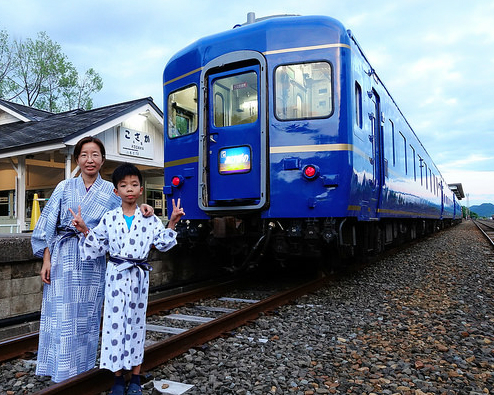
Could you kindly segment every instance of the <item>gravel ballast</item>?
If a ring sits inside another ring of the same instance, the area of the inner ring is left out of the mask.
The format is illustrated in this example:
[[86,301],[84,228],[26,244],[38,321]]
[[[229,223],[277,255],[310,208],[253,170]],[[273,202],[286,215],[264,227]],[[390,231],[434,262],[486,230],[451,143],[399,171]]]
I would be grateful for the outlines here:
[[[240,395],[289,394],[303,395],[320,394],[469,394],[494,394],[494,251],[473,224],[469,221],[438,233],[394,255],[385,258],[320,290],[236,330],[234,334],[211,341],[201,348],[192,349],[149,373],[157,380],[168,380],[195,385],[185,394],[236,394]],[[33,393],[47,385],[34,375],[33,363],[16,361],[1,364],[0,393],[12,395]],[[143,385],[143,394],[159,395],[151,381]]]

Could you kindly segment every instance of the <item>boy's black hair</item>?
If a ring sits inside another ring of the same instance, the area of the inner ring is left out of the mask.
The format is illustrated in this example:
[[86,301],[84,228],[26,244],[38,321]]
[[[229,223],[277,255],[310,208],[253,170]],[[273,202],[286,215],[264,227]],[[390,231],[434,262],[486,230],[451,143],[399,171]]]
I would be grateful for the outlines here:
[[137,167],[130,163],[126,162],[119,166],[115,169],[112,175],[112,181],[115,188],[119,187],[118,186],[118,183],[122,180],[127,176],[134,175],[138,177],[141,187],[142,185],[142,177],[141,173]]

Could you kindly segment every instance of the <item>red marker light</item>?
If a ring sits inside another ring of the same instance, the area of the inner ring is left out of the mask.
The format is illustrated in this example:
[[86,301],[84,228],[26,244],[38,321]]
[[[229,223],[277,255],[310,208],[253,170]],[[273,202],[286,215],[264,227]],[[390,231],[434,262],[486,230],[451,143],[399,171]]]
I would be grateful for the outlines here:
[[183,178],[180,176],[173,176],[171,182],[172,186],[176,187],[180,186],[183,182]]
[[317,177],[319,174],[319,168],[315,165],[308,165],[303,168],[303,175],[306,179],[311,180],[317,178]]
[[307,177],[312,178],[316,173],[316,169],[312,166],[307,166],[304,171],[304,173]]

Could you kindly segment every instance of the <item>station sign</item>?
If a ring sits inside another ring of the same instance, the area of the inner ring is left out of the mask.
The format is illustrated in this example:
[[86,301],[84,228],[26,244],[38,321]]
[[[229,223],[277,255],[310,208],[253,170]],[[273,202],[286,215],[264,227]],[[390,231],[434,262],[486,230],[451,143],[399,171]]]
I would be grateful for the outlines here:
[[132,129],[123,127],[119,127],[119,154],[124,155],[149,159],[153,159],[153,154],[154,150],[153,143],[153,137],[152,133],[139,131]]

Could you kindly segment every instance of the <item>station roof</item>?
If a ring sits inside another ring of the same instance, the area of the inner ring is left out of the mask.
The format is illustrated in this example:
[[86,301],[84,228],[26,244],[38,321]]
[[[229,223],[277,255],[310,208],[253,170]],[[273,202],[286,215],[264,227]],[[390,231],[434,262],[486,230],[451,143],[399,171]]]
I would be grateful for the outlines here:
[[42,147],[47,145],[64,143],[92,130],[96,129],[132,112],[145,108],[152,109],[162,120],[163,112],[156,106],[151,97],[143,98],[89,110],[78,109],[60,113],[52,113],[35,109],[0,99],[0,112],[8,113],[11,117],[11,122],[0,124],[0,156],[15,155],[16,152],[34,147]]
[[454,192],[458,199],[459,200],[463,199],[465,196],[462,185],[461,183],[456,183],[452,184],[448,184],[449,188]]
[[38,121],[53,115],[53,113],[46,111],[37,109],[16,103],[7,101],[0,99],[0,109],[10,114],[21,121],[23,117],[27,121]]

